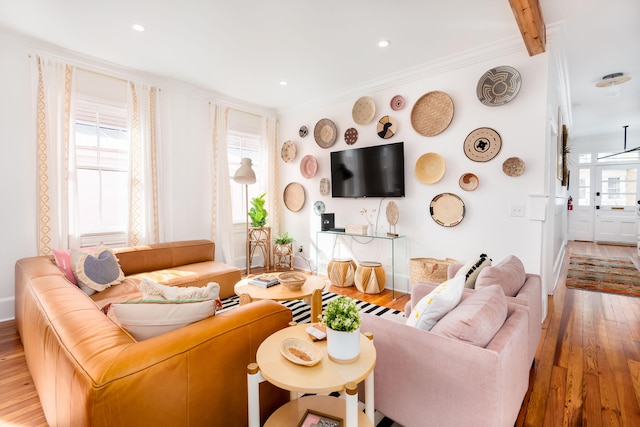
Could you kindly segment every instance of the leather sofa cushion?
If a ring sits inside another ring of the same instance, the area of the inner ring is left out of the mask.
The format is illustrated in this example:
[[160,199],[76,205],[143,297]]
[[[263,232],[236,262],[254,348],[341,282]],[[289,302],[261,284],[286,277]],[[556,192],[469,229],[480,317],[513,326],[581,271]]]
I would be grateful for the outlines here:
[[215,245],[213,241],[207,240],[193,240],[186,241],[163,243],[139,246],[129,247],[116,250],[116,254],[122,269],[127,276],[139,273],[172,268],[178,266],[214,260],[214,253]]

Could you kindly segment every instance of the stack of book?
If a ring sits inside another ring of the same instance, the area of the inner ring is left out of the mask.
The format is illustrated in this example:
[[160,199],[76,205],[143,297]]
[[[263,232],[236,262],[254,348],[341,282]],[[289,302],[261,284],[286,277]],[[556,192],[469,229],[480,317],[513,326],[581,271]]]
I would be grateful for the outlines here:
[[266,288],[280,283],[278,276],[270,274],[261,274],[254,277],[249,280],[249,283],[258,286]]

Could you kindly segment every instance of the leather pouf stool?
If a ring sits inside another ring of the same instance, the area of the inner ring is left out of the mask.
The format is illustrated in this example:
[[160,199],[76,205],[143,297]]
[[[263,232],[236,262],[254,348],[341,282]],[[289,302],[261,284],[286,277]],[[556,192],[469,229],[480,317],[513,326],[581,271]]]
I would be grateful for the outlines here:
[[356,270],[355,277],[355,285],[359,291],[370,294],[380,293],[385,287],[386,279],[386,275],[381,263],[377,262],[365,261],[359,264]]
[[327,273],[332,285],[340,287],[349,287],[354,285],[354,281],[357,265],[351,258],[333,258],[328,264],[327,269]]

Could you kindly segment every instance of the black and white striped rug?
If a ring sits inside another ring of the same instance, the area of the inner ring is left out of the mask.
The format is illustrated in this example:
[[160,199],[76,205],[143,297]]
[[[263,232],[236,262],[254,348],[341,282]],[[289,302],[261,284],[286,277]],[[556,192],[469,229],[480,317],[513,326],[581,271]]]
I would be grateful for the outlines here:
[[[280,303],[292,310],[293,321],[299,323],[310,323],[310,306],[301,300],[292,300],[290,301],[283,301]],[[367,313],[385,317],[391,316],[404,318],[404,313],[398,310],[376,305],[363,301],[355,299],[356,303],[361,313]],[[223,308],[217,312],[222,312],[235,307],[239,305],[239,296],[233,296],[222,300]],[[340,295],[327,291],[323,291],[322,296],[322,303],[323,309],[329,301]]]

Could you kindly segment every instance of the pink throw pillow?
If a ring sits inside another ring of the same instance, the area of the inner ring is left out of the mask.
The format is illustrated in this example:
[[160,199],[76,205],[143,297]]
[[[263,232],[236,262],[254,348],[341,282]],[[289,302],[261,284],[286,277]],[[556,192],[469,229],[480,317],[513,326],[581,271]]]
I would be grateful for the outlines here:
[[68,280],[72,283],[77,286],[78,284],[71,265],[71,250],[61,250],[53,249],[54,257],[56,264],[65,274]]
[[499,284],[503,289],[505,295],[511,297],[516,296],[519,291],[523,286],[526,279],[526,274],[524,266],[520,259],[511,254],[499,263],[493,266],[487,266],[481,270],[476,280],[475,289],[480,289],[495,284]]
[[486,347],[505,322],[507,315],[507,304],[503,289],[498,285],[492,285],[478,290],[460,302],[461,303],[436,323],[431,330],[434,333],[482,347]]

